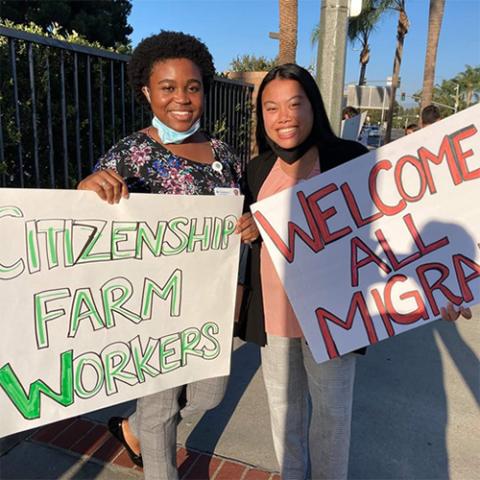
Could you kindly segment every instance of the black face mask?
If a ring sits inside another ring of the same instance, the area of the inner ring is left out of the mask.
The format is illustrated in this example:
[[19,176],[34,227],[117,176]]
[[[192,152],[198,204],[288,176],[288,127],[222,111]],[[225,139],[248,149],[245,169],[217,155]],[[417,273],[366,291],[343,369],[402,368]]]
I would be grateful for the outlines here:
[[272,140],[266,134],[265,137],[267,142],[270,147],[275,154],[288,164],[292,164],[299,160],[310,148],[316,144],[314,136],[311,132],[309,136],[305,141],[299,145],[295,147],[287,149],[283,148],[276,143]]

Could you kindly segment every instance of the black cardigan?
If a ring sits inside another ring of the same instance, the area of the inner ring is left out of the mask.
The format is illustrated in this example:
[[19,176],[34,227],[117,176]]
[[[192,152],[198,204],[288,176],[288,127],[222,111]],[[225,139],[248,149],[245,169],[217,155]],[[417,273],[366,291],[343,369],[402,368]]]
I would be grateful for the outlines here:
[[[244,340],[253,342],[262,346],[266,344],[266,337],[260,273],[260,249],[262,241],[260,237],[257,241],[253,242],[246,271],[246,281],[239,321],[236,330],[237,335]],[[257,201],[258,194],[263,184],[274,165],[277,157],[272,151],[268,151],[254,158],[248,163],[243,188],[245,194],[247,207]],[[320,149],[320,168],[323,173],[363,154],[368,151],[361,143],[339,139],[328,145],[323,145]]]

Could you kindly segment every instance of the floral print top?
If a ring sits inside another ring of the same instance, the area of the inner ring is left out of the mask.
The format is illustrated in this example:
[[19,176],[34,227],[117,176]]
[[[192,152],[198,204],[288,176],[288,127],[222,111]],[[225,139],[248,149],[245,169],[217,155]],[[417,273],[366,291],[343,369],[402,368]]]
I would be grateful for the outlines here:
[[239,160],[229,147],[222,141],[209,137],[215,160],[222,164],[221,171],[216,170],[209,164],[203,164],[175,155],[143,132],[139,131],[126,137],[113,146],[97,163],[95,170],[113,169],[125,179],[130,192],[137,193],[150,193],[196,195],[213,195],[215,187],[222,187],[239,188],[241,172],[241,165]]

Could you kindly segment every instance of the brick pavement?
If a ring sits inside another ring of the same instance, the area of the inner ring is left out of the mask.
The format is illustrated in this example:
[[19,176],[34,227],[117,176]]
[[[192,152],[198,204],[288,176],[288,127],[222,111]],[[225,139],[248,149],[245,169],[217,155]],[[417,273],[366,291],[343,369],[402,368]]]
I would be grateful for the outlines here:
[[[29,441],[46,445],[66,451],[83,459],[103,463],[108,463],[126,469],[130,469],[139,474],[142,470],[132,463],[124,447],[110,435],[106,427],[83,417],[79,417],[54,423],[38,429],[29,437]],[[280,476],[276,473],[258,469],[253,466],[230,459],[193,450],[187,450],[181,446],[177,446],[177,462],[180,480],[280,480]]]

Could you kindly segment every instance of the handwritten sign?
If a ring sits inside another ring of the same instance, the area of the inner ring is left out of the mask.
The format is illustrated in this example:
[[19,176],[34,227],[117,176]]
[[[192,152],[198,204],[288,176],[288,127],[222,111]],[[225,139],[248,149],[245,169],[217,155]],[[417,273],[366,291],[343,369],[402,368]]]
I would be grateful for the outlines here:
[[0,306],[2,330],[0,337],[0,436],[6,435],[204,378],[229,374],[235,296],[239,254],[239,236],[234,233],[235,222],[242,210],[243,197],[181,196],[135,194],[113,206],[101,201],[91,192],[39,190],[0,189]]
[[[255,219],[316,361],[321,362],[425,324],[440,316],[440,308],[450,302],[457,305],[479,303],[480,296],[480,105],[477,105],[319,176],[266,199],[252,206]],[[321,164],[328,162],[329,158],[321,158]]]

